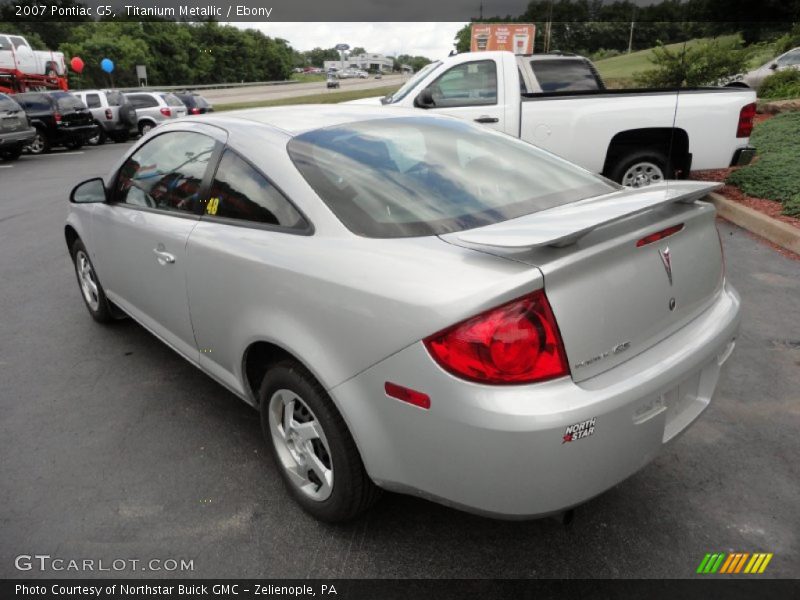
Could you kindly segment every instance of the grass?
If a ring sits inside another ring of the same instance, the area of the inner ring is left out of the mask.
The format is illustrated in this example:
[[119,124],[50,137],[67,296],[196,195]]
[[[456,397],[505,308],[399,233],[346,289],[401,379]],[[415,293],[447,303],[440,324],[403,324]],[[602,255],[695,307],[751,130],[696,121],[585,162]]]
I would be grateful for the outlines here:
[[738,187],[747,195],[781,202],[783,206],[783,213],[792,216],[800,216],[800,146],[797,142],[800,137],[800,112],[793,112],[779,115],[761,123],[754,130],[749,142],[756,147],[758,160],[752,164],[734,171],[726,181]]
[[[634,74],[655,68],[649,59],[653,56],[652,48],[597,61],[595,65],[609,88],[632,87]],[[754,68],[761,65],[774,56],[774,52],[771,44],[760,44],[754,49],[754,53],[749,62],[749,68]],[[704,42],[710,41],[710,38],[698,38],[685,42],[688,48]],[[679,50],[684,43],[676,43],[665,46],[671,50]],[[735,39],[737,35],[729,35],[716,38],[720,40],[730,40]]]
[[223,104],[214,104],[215,111],[225,111],[241,109],[300,104],[321,104],[336,103],[376,96],[384,96],[397,90],[400,85],[366,89],[346,91],[326,91],[317,94],[261,101]]

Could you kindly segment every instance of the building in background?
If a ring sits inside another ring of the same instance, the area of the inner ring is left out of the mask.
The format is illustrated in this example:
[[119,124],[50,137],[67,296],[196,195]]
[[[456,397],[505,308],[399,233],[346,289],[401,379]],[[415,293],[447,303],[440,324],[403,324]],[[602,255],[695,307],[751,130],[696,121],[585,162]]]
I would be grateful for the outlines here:
[[338,60],[330,61],[324,61],[324,69],[326,72],[332,69],[338,70],[349,69],[356,69],[366,71],[372,71],[391,72],[393,67],[393,60],[381,54],[367,53],[349,56],[342,62]]

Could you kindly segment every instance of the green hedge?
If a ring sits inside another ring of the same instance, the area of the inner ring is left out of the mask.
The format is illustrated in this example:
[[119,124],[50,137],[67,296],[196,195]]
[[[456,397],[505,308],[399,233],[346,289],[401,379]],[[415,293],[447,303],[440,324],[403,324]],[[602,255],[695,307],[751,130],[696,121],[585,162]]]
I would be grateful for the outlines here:
[[770,99],[791,98],[800,97],[800,70],[792,69],[789,69],[777,72],[765,79],[759,91],[759,98]]
[[758,160],[752,164],[734,171],[727,179],[727,183],[735,185],[748,195],[778,201],[783,204],[783,213],[800,217],[800,111],[776,116],[758,125],[755,129],[750,139],[757,150]]

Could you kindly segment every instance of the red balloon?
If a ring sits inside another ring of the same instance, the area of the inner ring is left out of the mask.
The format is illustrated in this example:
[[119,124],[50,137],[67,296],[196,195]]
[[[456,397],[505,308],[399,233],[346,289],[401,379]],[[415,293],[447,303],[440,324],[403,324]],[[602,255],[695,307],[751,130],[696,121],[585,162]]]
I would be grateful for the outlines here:
[[70,64],[72,70],[79,74],[83,71],[84,67],[84,62],[81,58],[76,56],[71,59]]

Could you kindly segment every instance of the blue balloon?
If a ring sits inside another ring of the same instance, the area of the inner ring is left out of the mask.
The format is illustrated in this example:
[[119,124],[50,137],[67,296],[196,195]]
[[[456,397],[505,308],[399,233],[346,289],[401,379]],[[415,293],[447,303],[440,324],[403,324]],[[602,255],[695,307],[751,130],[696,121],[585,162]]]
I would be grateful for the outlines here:
[[103,58],[101,62],[101,69],[107,73],[111,73],[114,69],[114,65],[113,61],[107,58]]

